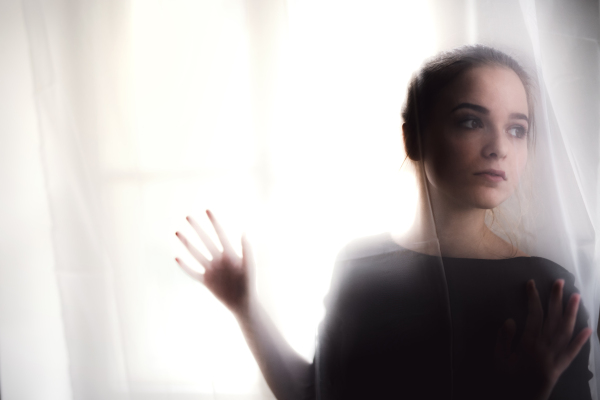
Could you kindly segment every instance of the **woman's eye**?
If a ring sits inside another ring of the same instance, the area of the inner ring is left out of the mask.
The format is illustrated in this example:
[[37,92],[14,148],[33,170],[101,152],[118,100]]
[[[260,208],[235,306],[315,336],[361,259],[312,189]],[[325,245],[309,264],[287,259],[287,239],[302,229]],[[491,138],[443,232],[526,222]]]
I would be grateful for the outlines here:
[[469,129],[473,129],[480,128],[483,126],[480,120],[471,118],[472,119],[467,119],[460,122],[460,126]]
[[523,138],[527,133],[526,129],[522,126],[514,126],[508,129],[508,133],[512,136],[516,137],[517,138]]

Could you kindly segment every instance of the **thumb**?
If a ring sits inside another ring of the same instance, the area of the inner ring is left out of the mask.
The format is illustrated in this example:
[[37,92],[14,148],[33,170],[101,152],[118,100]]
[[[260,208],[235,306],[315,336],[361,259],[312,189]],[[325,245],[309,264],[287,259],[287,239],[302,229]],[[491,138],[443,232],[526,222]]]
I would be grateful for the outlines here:
[[245,232],[242,236],[241,240],[242,248],[242,268],[246,269],[247,270],[251,269],[253,266],[253,253]]

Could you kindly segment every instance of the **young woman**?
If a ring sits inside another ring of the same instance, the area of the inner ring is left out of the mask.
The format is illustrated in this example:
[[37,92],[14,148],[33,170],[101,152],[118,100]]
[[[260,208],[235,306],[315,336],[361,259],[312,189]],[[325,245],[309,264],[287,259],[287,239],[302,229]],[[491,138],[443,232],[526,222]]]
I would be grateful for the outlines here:
[[443,53],[427,63],[411,82],[402,116],[405,149],[417,172],[421,197],[414,225],[404,236],[380,235],[352,242],[339,254],[326,304],[326,316],[320,327],[315,360],[308,364],[288,345],[259,304],[252,283],[253,258],[247,241],[242,237],[243,255],[238,257],[213,214],[206,211],[224,248],[221,252],[192,218],[188,219],[213,257],[209,261],[180,234],[176,234],[205,270],[199,274],[178,259],[179,266],[202,283],[234,313],[269,386],[278,399],[322,398],[327,399],[378,398],[461,399],[489,398],[518,399],[591,399],[588,382],[592,375],[588,368],[590,328],[571,274],[550,260],[530,256],[494,233],[486,223],[486,214],[510,198],[518,187],[534,142],[532,91],[528,76],[515,60],[500,51],[482,46],[470,46]]

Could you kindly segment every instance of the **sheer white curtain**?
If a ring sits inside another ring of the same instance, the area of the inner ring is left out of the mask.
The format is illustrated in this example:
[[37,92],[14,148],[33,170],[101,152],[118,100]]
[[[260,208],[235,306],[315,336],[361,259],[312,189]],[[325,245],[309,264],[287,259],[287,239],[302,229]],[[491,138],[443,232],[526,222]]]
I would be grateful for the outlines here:
[[[72,396],[77,399],[271,398],[232,316],[203,288],[178,270],[173,258],[186,255],[173,232],[191,232],[184,222],[187,214],[203,221],[203,209],[213,209],[235,242],[242,231],[248,232],[257,257],[259,295],[290,343],[309,360],[313,357],[315,329],[322,315],[322,302],[337,249],[351,238],[408,226],[415,197],[411,178],[398,172],[402,159],[399,113],[408,79],[424,58],[442,49],[474,41],[514,49],[546,80],[548,109],[554,110],[566,153],[564,170],[578,177],[573,187],[588,211],[582,223],[590,229],[567,248],[585,250],[585,266],[567,265],[578,272],[595,327],[597,317],[595,236],[598,144],[597,110],[590,106],[582,116],[565,100],[585,96],[597,101],[598,89],[567,87],[567,92],[559,91],[565,72],[577,71],[576,78],[598,83],[599,66],[590,61],[585,71],[565,62],[561,69],[551,60],[570,54],[571,46],[556,47],[550,38],[568,28],[554,16],[567,14],[533,2],[415,1],[360,2],[356,1],[227,0],[211,1],[22,0],[30,48],[56,268],[66,338]],[[574,17],[590,13],[573,2],[569,9]],[[599,34],[597,4],[595,20],[588,22],[589,32]],[[597,52],[597,37],[584,40]],[[539,25],[530,18],[548,16]]]

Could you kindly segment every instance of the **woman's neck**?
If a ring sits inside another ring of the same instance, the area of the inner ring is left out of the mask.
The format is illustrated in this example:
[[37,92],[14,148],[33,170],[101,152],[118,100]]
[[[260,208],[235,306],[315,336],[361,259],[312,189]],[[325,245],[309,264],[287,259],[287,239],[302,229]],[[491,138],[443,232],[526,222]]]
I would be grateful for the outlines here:
[[432,213],[428,209],[427,205],[421,207],[420,213],[433,214],[434,222],[429,225],[434,226],[439,243],[441,254],[450,257],[483,258],[490,258],[489,247],[495,236],[489,229],[485,223],[485,210],[476,208],[462,207],[446,199],[442,200],[437,196],[430,192]]
[[429,187],[429,193],[421,190],[419,203],[412,228],[406,233],[402,235],[395,235],[394,240],[404,247],[431,255],[441,255],[446,257],[492,259],[510,258],[516,256],[526,256],[526,254],[515,248],[492,232],[485,223],[485,216],[486,210],[472,207],[467,207],[444,197],[433,188]]

